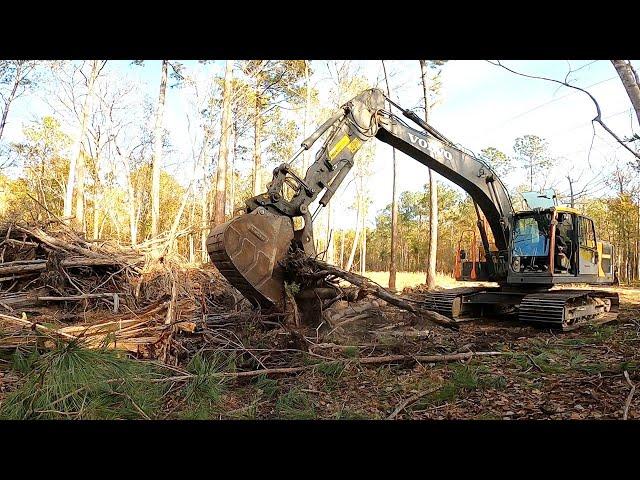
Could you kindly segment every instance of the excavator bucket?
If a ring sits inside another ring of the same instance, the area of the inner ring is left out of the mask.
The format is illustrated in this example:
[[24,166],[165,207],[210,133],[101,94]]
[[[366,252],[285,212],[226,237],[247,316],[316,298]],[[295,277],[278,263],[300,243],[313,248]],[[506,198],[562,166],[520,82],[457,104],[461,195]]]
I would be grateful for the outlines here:
[[227,280],[255,305],[269,307],[282,304],[284,297],[284,288],[283,269],[278,263],[287,253],[294,236],[292,220],[288,217],[271,213],[261,207],[250,213],[240,215],[225,223],[212,228],[207,240],[208,253],[213,263]]

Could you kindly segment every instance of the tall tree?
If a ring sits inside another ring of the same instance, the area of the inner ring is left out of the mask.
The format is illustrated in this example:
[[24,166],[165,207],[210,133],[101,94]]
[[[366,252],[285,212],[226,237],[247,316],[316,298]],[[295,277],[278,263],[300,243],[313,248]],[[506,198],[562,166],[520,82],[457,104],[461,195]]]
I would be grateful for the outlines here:
[[154,125],[154,131],[152,169],[151,198],[151,235],[154,239],[159,233],[160,190],[160,178],[162,167],[162,150],[163,120],[168,70],[168,60],[162,60],[159,94]]
[[221,130],[221,136],[219,148],[216,185],[214,223],[217,224],[223,223],[225,219],[226,187],[227,165],[229,141],[231,130],[231,101],[233,93],[232,89],[233,67],[233,62],[227,59],[225,72],[222,111]]
[[83,148],[84,137],[87,131],[92,99],[96,82],[100,74],[107,62],[106,60],[92,60],[90,63],[90,71],[87,77],[82,71],[84,64],[80,66],[79,71],[85,79],[86,91],[80,115],[78,132],[75,141],[71,156],[71,162],[66,187],[63,216],[66,218],[72,217],[73,211],[73,199],[74,189],[76,192],[76,201],[75,224],[84,231],[84,194],[85,152]]
[[2,138],[10,108],[13,102],[34,86],[34,72],[39,62],[31,60],[0,60],[0,101],[2,101],[2,113],[0,119],[0,141]]
[[[305,61],[305,103],[304,114],[303,131],[303,135],[306,140],[309,134],[309,122],[311,103],[310,67],[309,66],[310,61]],[[303,161],[301,175],[302,173],[303,178],[309,165],[310,152],[308,150],[303,153]]]
[[[428,168],[429,176],[430,208],[429,230],[430,232],[430,238],[427,261],[427,266],[426,281],[428,289],[433,289],[436,284],[436,266],[437,252],[438,230],[438,210],[437,183],[432,171]],[[432,84],[429,74],[429,66],[442,65],[443,61],[432,61],[431,65],[425,60],[420,60],[421,74],[421,78],[423,90],[425,117],[425,122],[428,123],[430,111],[432,104],[430,100],[430,93],[435,93],[438,83]]]
[[511,158],[507,155],[494,147],[486,147],[480,151],[480,159],[487,163],[495,171],[498,176],[502,177],[509,173],[511,165]]
[[305,68],[309,68],[305,60],[252,60],[244,63],[243,68],[245,75],[252,79],[253,87],[253,125],[254,135],[253,158],[254,163],[253,174],[253,194],[256,195],[262,192],[262,143],[265,137],[263,127],[268,121],[267,114],[273,112],[276,116],[279,112],[274,110],[288,103],[300,103],[303,89],[299,82],[305,77]]
[[612,60],[612,63],[616,70],[620,78],[635,111],[639,124],[640,122],[640,79],[637,73],[633,67],[630,60]]
[[[397,196],[396,188],[397,184],[396,177],[397,170],[396,163],[396,150],[392,146],[392,192],[391,215],[391,234],[390,245],[389,280],[388,285],[391,290],[395,290],[396,288],[397,267],[396,262],[396,251],[397,249],[396,242],[398,231],[398,226],[397,217],[398,213]],[[388,77],[384,61],[382,60],[382,65],[386,87],[387,94],[391,99],[391,94],[389,84]]]
[[[553,165],[553,160],[549,152],[549,147],[547,141],[540,137],[533,135],[523,135],[525,136],[516,138],[513,148],[516,154],[516,158],[520,163],[522,167],[526,169],[529,177],[530,189],[534,191],[534,180],[536,176],[541,173],[546,179],[546,171]],[[538,185],[542,187],[543,182]]]
[[[366,180],[371,174],[371,166],[375,153],[375,143],[367,142],[358,152],[354,158],[354,166],[352,170],[356,188],[356,198],[354,204],[356,211],[355,237],[345,268],[349,271],[355,260],[355,254],[359,245],[361,249],[361,232],[366,213],[367,206],[370,201],[368,194],[368,184]],[[323,112],[323,119],[335,112],[336,108],[342,105],[365,89],[370,88],[369,82],[360,75],[359,66],[352,61],[331,61],[326,64],[333,84],[329,92],[330,107]],[[338,196],[333,196],[334,203]],[[333,236],[330,241],[334,241]]]
[[61,212],[64,199],[64,179],[69,163],[64,155],[71,142],[70,137],[62,130],[60,122],[55,117],[45,116],[39,122],[23,128],[24,141],[11,146],[22,160],[27,188],[35,195],[36,203],[28,198],[29,208],[24,209],[30,211],[34,219],[40,220],[49,216],[51,211],[55,216]]

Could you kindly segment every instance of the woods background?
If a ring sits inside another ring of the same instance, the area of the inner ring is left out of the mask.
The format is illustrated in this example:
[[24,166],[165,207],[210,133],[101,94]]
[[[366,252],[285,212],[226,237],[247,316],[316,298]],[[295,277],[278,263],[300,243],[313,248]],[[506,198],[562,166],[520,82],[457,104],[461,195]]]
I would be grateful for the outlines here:
[[[162,59],[153,91],[146,87],[135,70],[145,68],[144,61],[44,61],[0,60],[0,216],[5,219],[43,222],[52,218],[64,219],[91,239],[106,238],[134,246],[145,240],[163,242],[190,263],[208,262],[205,243],[210,227],[232,217],[248,197],[264,192],[274,167],[288,158],[305,138],[339,106],[364,89],[378,86],[435,125],[430,114],[442,101],[444,61],[415,61],[415,73],[408,74],[394,61],[368,61],[252,60],[217,62],[182,62]],[[457,243],[464,231],[475,229],[476,217],[470,198],[458,188],[424,169],[423,189],[396,191],[396,153],[388,149],[388,162],[393,162],[392,195],[382,201],[375,182],[378,143],[369,141],[357,156],[351,175],[314,225],[317,249],[325,260],[347,269],[383,271],[403,271],[426,271],[432,250],[431,284],[436,271],[451,275]],[[619,88],[629,96],[629,122],[623,131],[608,131],[608,119],[599,115],[608,98],[597,98],[598,117],[577,119],[593,126],[593,136],[607,137],[621,153],[605,158],[606,169],[590,165],[591,148],[585,152],[582,170],[552,150],[549,140],[533,131],[514,138],[510,151],[487,143],[476,153],[506,179],[516,207],[521,206],[519,191],[554,187],[563,203],[570,204],[595,219],[599,236],[617,246],[621,282],[631,282],[640,279],[640,193],[637,121],[640,117],[640,83],[630,61],[607,61]],[[168,127],[166,105],[170,96],[182,96],[188,150]],[[21,115],[25,105],[37,98],[47,112],[34,118]],[[530,82],[556,81],[562,89],[574,88],[569,76],[579,71],[570,67],[566,78],[557,80],[531,78]],[[314,152],[309,152],[295,165],[302,176],[313,159]],[[409,97],[407,90],[418,88],[422,95]],[[8,124],[20,133],[8,138]]]

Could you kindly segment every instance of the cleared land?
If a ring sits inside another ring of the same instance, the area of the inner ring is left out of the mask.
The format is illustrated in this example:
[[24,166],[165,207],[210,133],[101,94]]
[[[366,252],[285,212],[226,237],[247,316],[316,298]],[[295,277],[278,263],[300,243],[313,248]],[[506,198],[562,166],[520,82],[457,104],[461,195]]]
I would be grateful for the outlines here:
[[[67,419],[118,418],[153,419],[193,418],[228,419],[600,419],[640,419],[640,398],[633,387],[640,382],[640,289],[618,288],[621,295],[620,315],[615,322],[564,333],[538,329],[511,320],[491,319],[461,324],[456,332],[387,305],[316,328],[292,325],[252,311],[235,298],[214,271],[182,268],[151,277],[142,291],[150,298],[159,298],[133,315],[128,311],[119,314],[124,319],[104,341],[112,349],[84,348],[81,342],[46,335],[67,322],[93,318],[82,304],[70,303],[66,308],[34,307],[27,318],[42,318],[33,324],[14,311],[0,331],[0,418]],[[100,328],[115,327],[111,303],[94,305],[92,315],[100,317]],[[423,283],[423,273],[398,274],[400,288]],[[137,359],[112,347],[123,344],[148,359]],[[129,342],[138,345],[166,345],[166,349],[137,351]],[[372,272],[369,277],[385,285],[386,273]],[[457,286],[451,278],[440,277],[440,286]],[[97,272],[88,269],[88,276],[75,277],[87,283]]]

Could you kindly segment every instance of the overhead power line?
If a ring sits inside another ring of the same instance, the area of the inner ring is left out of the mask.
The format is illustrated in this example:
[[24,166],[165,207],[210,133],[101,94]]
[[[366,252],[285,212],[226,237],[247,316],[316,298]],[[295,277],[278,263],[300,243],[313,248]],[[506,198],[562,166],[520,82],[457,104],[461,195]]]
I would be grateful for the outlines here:
[[[526,115],[541,108],[545,107],[552,103],[553,103],[577,93],[576,91],[571,91],[559,97],[555,98],[541,104],[507,119],[497,125],[493,126],[488,129],[483,131],[482,133],[489,133],[495,130],[500,128],[510,122]],[[619,77],[615,76],[597,82],[586,87],[583,88],[587,89],[599,85],[618,78]]]

